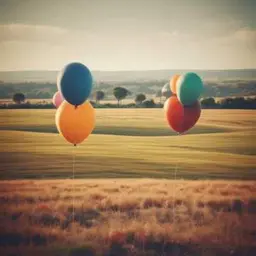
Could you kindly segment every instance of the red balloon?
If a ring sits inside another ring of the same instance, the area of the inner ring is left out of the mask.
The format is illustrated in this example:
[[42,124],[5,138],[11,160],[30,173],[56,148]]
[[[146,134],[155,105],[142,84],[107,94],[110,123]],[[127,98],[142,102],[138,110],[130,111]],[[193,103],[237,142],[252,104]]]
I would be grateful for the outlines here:
[[183,106],[180,102],[176,96],[171,96],[167,101],[165,114],[166,112],[166,118],[169,125],[173,130],[179,133],[183,133],[193,127],[197,122],[200,116],[201,112],[201,106],[199,102],[200,101],[195,102],[193,105],[189,106]]

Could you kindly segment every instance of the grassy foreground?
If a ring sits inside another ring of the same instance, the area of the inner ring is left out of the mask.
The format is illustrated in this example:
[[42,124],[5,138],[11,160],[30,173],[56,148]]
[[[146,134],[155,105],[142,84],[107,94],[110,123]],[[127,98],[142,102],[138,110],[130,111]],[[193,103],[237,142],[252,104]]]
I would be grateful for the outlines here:
[[56,131],[53,110],[0,110],[0,180],[0,246],[1,256],[28,256],[32,255],[65,256],[128,256],[132,255],[141,256],[251,256],[256,255],[256,178],[255,111],[237,110],[203,110],[201,118],[196,127],[183,136],[178,136],[170,130],[165,121],[163,111],[159,109],[101,109],[96,111],[97,117],[96,129],[87,141],[75,148],[66,142]]
[[177,181],[150,179],[137,180],[131,179],[120,179],[116,180],[84,180],[10,181],[4,181],[0,183],[1,193],[0,200],[1,204],[0,243],[3,255],[60,255],[64,256],[121,255],[157,255],[194,256],[255,255],[256,251],[256,183],[252,181],[233,181],[229,182],[221,181]]

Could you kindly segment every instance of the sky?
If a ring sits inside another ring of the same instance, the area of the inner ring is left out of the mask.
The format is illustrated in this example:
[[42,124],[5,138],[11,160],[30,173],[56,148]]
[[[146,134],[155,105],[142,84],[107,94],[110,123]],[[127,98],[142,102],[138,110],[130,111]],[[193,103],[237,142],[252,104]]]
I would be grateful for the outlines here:
[[143,70],[166,69],[235,69],[256,68],[256,0],[100,0],[0,0],[0,71],[19,70],[59,70],[68,63],[76,61],[82,62],[92,70]]

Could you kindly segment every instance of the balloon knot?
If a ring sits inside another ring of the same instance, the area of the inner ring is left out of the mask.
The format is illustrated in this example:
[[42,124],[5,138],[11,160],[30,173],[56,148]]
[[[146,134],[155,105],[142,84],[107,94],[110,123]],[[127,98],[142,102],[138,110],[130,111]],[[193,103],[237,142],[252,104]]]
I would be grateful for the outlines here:
[[78,105],[75,105],[75,109],[79,108],[78,107]]
[[78,145],[74,144],[74,148],[75,147]]

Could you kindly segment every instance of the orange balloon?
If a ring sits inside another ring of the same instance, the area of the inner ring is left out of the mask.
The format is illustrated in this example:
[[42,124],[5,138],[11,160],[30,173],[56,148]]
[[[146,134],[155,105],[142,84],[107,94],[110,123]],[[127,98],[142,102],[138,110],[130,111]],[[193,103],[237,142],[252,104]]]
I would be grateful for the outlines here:
[[170,81],[170,88],[173,94],[176,94],[176,85],[178,78],[179,80],[180,75],[177,74],[173,76]]
[[201,107],[199,101],[197,101],[194,105],[190,106],[183,106],[180,102],[176,96],[171,96],[167,101],[165,114],[166,112],[166,118],[169,125],[173,130],[179,133],[183,133],[191,128],[195,125],[199,118],[201,113]]
[[66,101],[64,101],[57,110],[55,118],[57,128],[60,134],[69,142],[75,145],[80,143],[84,141],[92,132],[95,126],[95,113],[94,109],[90,103],[91,102],[86,102],[76,107],[72,105]]

